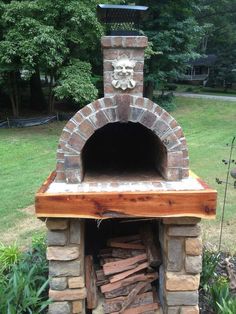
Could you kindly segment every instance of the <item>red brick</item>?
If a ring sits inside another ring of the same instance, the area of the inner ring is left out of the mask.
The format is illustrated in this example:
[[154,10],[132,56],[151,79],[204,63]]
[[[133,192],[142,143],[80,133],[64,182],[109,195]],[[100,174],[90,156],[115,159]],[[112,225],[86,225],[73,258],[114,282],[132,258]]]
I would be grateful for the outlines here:
[[104,47],[111,47],[112,46],[111,41],[112,37],[110,36],[103,36],[101,39],[101,46]]
[[113,77],[113,71],[104,71],[103,79],[105,84],[107,83],[111,83],[113,79],[112,75]]
[[117,107],[118,118],[120,121],[125,122],[129,121],[130,111],[131,96],[126,94],[122,94],[124,95],[117,95],[116,97],[116,101],[118,108]]
[[57,171],[56,177],[55,180],[57,182],[65,182],[65,178],[66,179],[64,171]]
[[123,35],[122,37],[120,36],[114,36],[114,38],[113,36],[111,40],[112,44],[112,47],[115,48],[122,47],[123,43],[122,44],[123,39]]
[[108,108],[104,110],[105,115],[108,117],[108,122],[113,122],[117,121],[117,117],[116,110],[115,108]]
[[167,180],[176,181],[181,180],[182,178],[182,169],[180,168],[167,168],[166,175],[167,176]]
[[181,127],[179,127],[175,130],[174,131],[175,135],[179,138],[183,137],[184,135]]
[[80,183],[82,180],[82,169],[78,168],[74,169],[67,169],[65,170],[66,180],[67,183],[71,183],[73,184]]
[[118,58],[119,54],[119,50],[117,49],[105,49],[104,48],[103,53],[104,60],[114,60]]
[[80,155],[67,155],[69,156],[65,156],[65,168],[68,169],[68,168],[72,169],[76,168],[81,167],[81,159]]
[[103,100],[105,107],[113,107],[114,105],[113,98],[111,97],[107,97],[103,98]]
[[161,115],[163,111],[163,110],[158,104],[154,104],[154,113],[158,114],[160,117]]
[[88,106],[83,107],[80,111],[81,114],[86,117],[90,115],[92,113],[92,109],[87,105]]
[[137,71],[138,72],[142,72],[144,68],[144,62],[140,61],[137,61],[134,68],[135,73]]
[[153,128],[154,132],[156,133],[158,137],[162,137],[169,129],[169,128],[168,124],[161,119],[158,119]]
[[97,101],[94,101],[91,105],[94,110],[95,111],[100,110],[102,107],[102,102],[101,104],[100,100],[95,100]]
[[64,171],[64,161],[57,161],[56,168],[57,171]]
[[151,128],[156,120],[157,119],[156,115],[150,112],[146,111],[142,116],[140,122],[145,126],[148,128]]
[[127,47],[132,48],[136,47],[137,43],[136,42],[136,36],[130,36],[128,37],[124,37],[124,47]]
[[148,111],[153,111],[154,105],[154,104],[151,100],[147,99],[145,99],[144,105],[146,109],[150,110]]
[[77,133],[78,132],[80,133],[87,139],[94,133],[95,129],[91,123],[90,123],[88,119],[86,119],[79,125]]
[[182,167],[183,165],[183,160],[182,151],[177,151],[175,152],[168,152],[168,167]]
[[64,159],[64,152],[62,150],[58,150],[56,156],[57,159],[62,159],[60,160]]
[[188,149],[184,149],[182,150],[183,154],[183,158],[187,158],[188,156]]
[[90,119],[93,123],[94,124],[96,129],[103,127],[105,124],[109,123],[108,118],[104,115],[103,111],[99,110],[101,111],[99,111],[95,114],[90,117]]
[[182,169],[182,177],[184,178],[188,178],[189,176],[189,169],[184,169],[186,168]]
[[104,73],[106,71],[113,71],[113,67],[111,61],[108,61],[104,60],[103,65],[103,69]]
[[112,85],[110,84],[105,84],[104,87],[104,95],[109,94],[114,94],[114,89]]
[[185,167],[185,168],[189,166],[189,160],[190,159],[187,158],[183,159],[183,167]]
[[85,140],[78,134],[77,133],[73,133],[69,141],[68,142],[69,145],[77,151],[81,151],[85,143]]
[[177,127],[178,125],[177,121],[174,119],[170,122],[170,127],[173,129]]
[[73,117],[73,118],[77,123],[81,123],[84,119],[84,117],[80,114],[79,110]]
[[142,97],[138,97],[135,101],[135,106],[139,107],[144,108],[144,98]]
[[58,149],[62,149],[60,150],[64,151],[66,150],[66,142],[65,142],[60,139],[59,141],[58,148]]
[[148,46],[148,38],[145,36],[137,36],[136,39],[137,45],[138,47],[142,47],[144,48]]
[[61,140],[67,142],[69,139],[71,135],[71,133],[67,132],[69,131],[63,130],[60,138]]
[[163,111],[161,115],[161,118],[165,121],[166,121],[167,124],[169,124],[173,118],[171,117],[169,113],[164,110]]
[[66,128],[72,133],[75,129],[77,126],[72,120],[69,120],[66,125],[65,128]]
[[176,134],[171,133],[170,134],[165,136],[165,134],[162,139],[163,140],[163,144],[168,148],[170,148],[178,144],[178,141],[176,136],[174,135]]
[[143,61],[144,59],[144,50],[142,49],[136,49],[136,50],[134,49],[132,53],[132,58],[135,60],[139,61]]

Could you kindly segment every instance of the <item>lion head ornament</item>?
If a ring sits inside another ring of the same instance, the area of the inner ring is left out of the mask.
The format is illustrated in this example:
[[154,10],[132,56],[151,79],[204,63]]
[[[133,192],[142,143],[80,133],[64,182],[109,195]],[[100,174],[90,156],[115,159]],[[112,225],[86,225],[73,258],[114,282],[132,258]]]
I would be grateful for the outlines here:
[[121,88],[122,90],[131,89],[135,87],[136,83],[133,79],[134,72],[134,68],[136,63],[135,61],[129,59],[126,55],[123,55],[111,63],[114,68],[112,84],[115,88]]

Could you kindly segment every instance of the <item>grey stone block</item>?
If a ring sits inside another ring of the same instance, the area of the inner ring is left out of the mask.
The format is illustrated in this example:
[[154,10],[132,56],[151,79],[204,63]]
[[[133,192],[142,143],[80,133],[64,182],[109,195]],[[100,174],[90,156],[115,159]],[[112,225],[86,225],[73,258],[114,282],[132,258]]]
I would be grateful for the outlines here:
[[79,260],[76,260],[72,261],[65,261],[67,262],[61,261],[50,261],[49,264],[49,276],[56,276],[79,276],[80,274],[80,262]]
[[80,244],[80,235],[81,231],[80,224],[81,223],[79,219],[71,219],[70,226],[70,243],[76,244]]
[[186,237],[184,236],[191,237],[196,237],[200,235],[201,233],[201,229],[199,225],[193,225],[195,226],[188,225],[190,226],[173,226],[169,227],[168,231],[168,235],[171,236],[177,236]]
[[50,229],[47,233],[47,245],[50,246],[56,245],[61,246],[65,245],[67,242],[67,235],[65,231],[50,231]]
[[198,291],[193,291],[189,292],[166,292],[166,301],[169,306],[186,305],[197,305],[198,303]]
[[179,314],[180,312],[180,308],[178,307],[168,307],[167,312],[167,314]]
[[168,250],[167,269],[167,270],[172,271],[179,271],[182,269],[183,265],[183,244],[182,240],[176,239],[169,239],[168,242],[168,246],[167,244]]
[[63,290],[67,288],[67,278],[65,277],[54,277],[56,278],[51,278],[50,281],[50,288],[53,290]]
[[71,312],[70,306],[68,302],[55,302],[49,305],[49,309],[48,314],[70,314]]
[[201,272],[202,270],[202,256],[200,255],[198,256],[186,256],[185,263],[185,269],[187,273],[197,274]]

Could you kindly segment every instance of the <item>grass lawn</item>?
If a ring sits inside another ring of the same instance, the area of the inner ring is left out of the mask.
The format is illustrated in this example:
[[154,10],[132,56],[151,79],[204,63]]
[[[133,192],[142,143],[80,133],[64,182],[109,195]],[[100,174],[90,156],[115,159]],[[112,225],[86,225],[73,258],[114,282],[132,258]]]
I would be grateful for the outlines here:
[[[54,122],[48,125],[22,129],[0,129],[0,160],[1,168],[0,191],[0,241],[7,243],[17,240],[18,244],[26,244],[33,233],[44,229],[44,224],[37,220],[32,214],[30,205],[34,203],[34,194],[48,175],[55,167],[55,158],[57,143],[62,129],[65,123]],[[225,144],[230,142],[236,133],[236,102],[225,102],[212,100],[192,99],[176,97],[177,108],[172,114],[183,128],[188,143],[190,154],[191,169],[219,191],[218,216],[216,221],[203,222],[205,240],[215,244],[219,237],[219,219],[222,206],[224,187],[215,183],[215,178],[225,179],[226,173],[226,167],[221,160],[228,158],[229,149]],[[225,248],[236,252],[236,239],[235,235],[236,223],[236,190],[230,187],[228,191],[228,196],[226,210],[226,219],[223,239]],[[236,150],[234,150],[234,159],[236,159]]]

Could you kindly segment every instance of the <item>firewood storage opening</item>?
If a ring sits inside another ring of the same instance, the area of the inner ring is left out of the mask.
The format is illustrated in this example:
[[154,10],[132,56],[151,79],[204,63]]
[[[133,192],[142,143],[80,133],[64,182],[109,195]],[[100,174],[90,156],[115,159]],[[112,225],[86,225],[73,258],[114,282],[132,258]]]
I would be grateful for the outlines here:
[[167,153],[165,147],[158,137],[151,131],[147,128],[138,123],[129,122],[127,123],[110,123],[95,132],[86,143],[82,152],[82,160],[84,171],[84,181],[93,179],[94,177],[97,181],[101,176],[105,178],[115,180],[118,176],[119,179],[124,177],[127,178],[132,177],[133,180],[148,177],[156,178],[161,177],[166,164],[166,157]]
[[86,312],[95,314],[100,313],[140,313],[148,311],[152,312],[160,307],[158,294],[159,282],[159,268],[161,264],[161,258],[160,247],[158,237],[158,220],[146,220],[140,219],[134,220],[120,219],[104,220],[100,225],[94,220],[86,220],[85,225],[85,279],[87,292],[86,307]]

